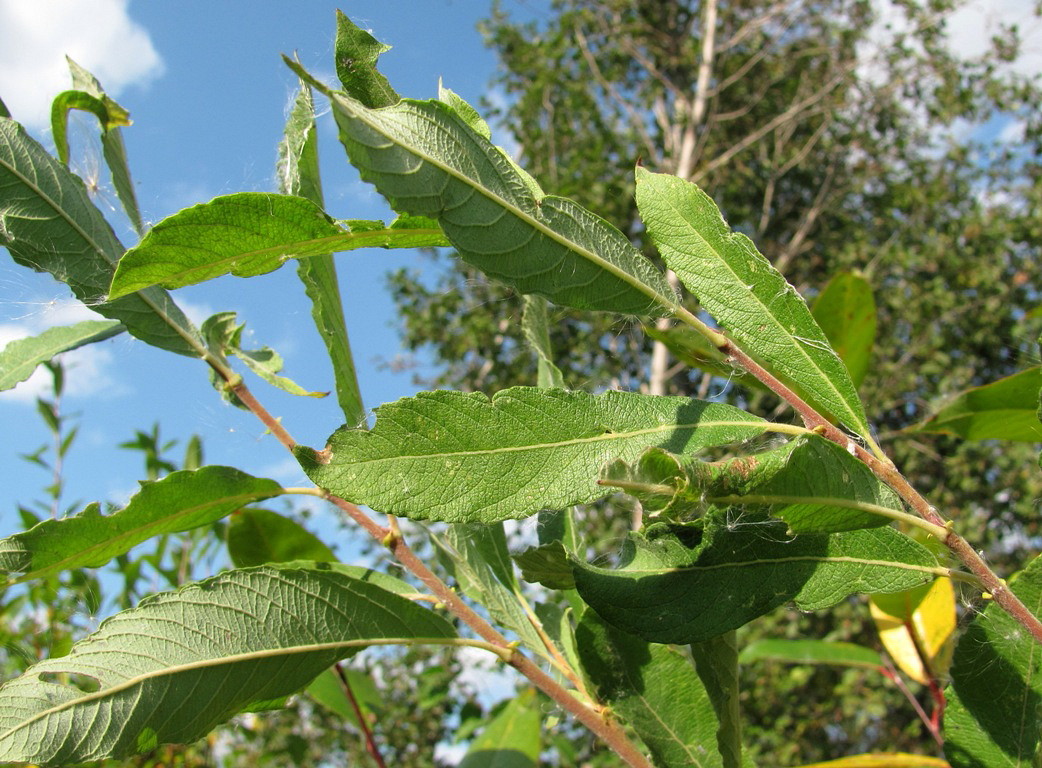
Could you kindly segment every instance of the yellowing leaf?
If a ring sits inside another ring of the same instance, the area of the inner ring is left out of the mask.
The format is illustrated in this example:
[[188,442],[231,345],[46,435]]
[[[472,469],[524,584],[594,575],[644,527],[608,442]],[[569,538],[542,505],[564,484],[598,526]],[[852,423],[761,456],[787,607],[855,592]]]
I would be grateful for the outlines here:
[[[884,646],[896,665],[909,677],[922,684],[945,675],[951,662],[956,618],[954,591],[950,579],[938,578],[927,586],[889,595],[875,595],[871,598],[870,610]],[[924,668],[923,655],[929,668]]]
[[943,759],[905,753],[878,753],[857,755],[842,758],[835,760],[805,765],[800,768],[950,768],[949,763]]

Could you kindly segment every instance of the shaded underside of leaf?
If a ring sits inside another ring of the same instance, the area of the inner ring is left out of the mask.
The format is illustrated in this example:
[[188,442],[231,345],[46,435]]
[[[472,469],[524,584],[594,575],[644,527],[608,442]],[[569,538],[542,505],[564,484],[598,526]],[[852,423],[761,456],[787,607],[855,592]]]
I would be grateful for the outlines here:
[[650,750],[655,765],[671,768],[685,766],[704,768],[718,768],[724,764],[717,748],[718,720],[709,696],[689,657],[676,647],[650,643],[607,624],[588,611],[576,629],[577,645],[585,673],[596,689],[597,698],[608,705],[631,725]]
[[667,174],[655,174],[638,167],[636,192],[638,209],[652,239],[667,264],[721,326],[727,329],[740,347],[765,365],[768,370],[795,388],[815,406],[863,436],[870,435],[864,411],[847,369],[814,319],[804,300],[757,250],[751,239],[730,229],[712,199],[692,183]]
[[49,361],[59,354],[73,350],[85,345],[105,340],[126,330],[118,320],[90,320],[67,326],[50,328],[33,337],[11,341],[0,352],[0,391],[7,390],[30,377],[38,365]]
[[534,689],[526,689],[507,703],[471,745],[458,768],[537,768],[541,744],[541,729],[542,715]]
[[491,400],[482,394],[441,391],[424,393],[377,408],[374,430],[340,429],[329,438],[329,455],[320,457],[308,449],[298,449],[298,457],[311,480],[341,497],[382,512],[411,518],[466,522],[493,522],[592,501],[611,492],[597,483],[600,466],[614,457],[633,458],[650,445],[681,453],[738,441],[760,435],[767,423],[732,406],[676,397],[656,397],[613,390],[597,396],[573,391],[517,387],[497,393]]
[[105,219],[91,201],[83,182],[52,157],[15,122],[0,117],[0,245],[5,246],[17,263],[41,272],[47,272],[68,285],[79,300],[103,316],[121,321],[131,334],[155,346],[184,355],[197,356],[202,346],[193,325],[164,291],[153,288],[113,301],[107,301],[108,288],[123,248]]
[[[946,691],[948,705],[945,711],[945,755],[954,768],[1010,768],[1038,764],[1042,731],[1042,649],[1020,624],[992,602],[973,621],[960,638],[955,650],[951,671],[952,681]],[[1025,569],[1010,580],[1009,587],[1035,616],[1042,616],[1042,558],[1036,557]]]
[[634,494],[642,502],[645,511],[681,520],[692,519],[713,507],[746,506],[765,508],[774,516],[787,522],[793,533],[830,533],[880,526],[891,522],[885,512],[904,513],[899,498],[863,464],[838,445],[817,435],[810,434],[801,436],[777,448],[764,452],[716,462],[656,455],[656,449],[650,449],[632,465],[612,465],[605,470],[604,481]]
[[621,231],[571,200],[550,196],[538,197],[507,155],[469,126],[452,108],[442,102],[405,100],[383,109],[370,109],[354,99],[327,91],[350,158],[365,180],[373,183],[396,210],[436,218],[454,247],[467,262],[525,294],[536,293],[562,306],[645,315],[669,312],[676,303],[675,294],[663,275],[634,247]]
[[941,433],[956,435],[969,440],[998,439],[1031,442],[1042,442],[1042,425],[1038,420],[1039,392],[1042,387],[1042,367],[1037,366],[988,384],[967,390],[956,396],[925,422],[907,430],[913,432]]
[[643,331],[651,338],[664,344],[681,363],[760,392],[769,392],[768,388],[760,381],[728,361],[725,354],[716,347],[704,336],[689,326],[681,325],[666,329],[659,329],[649,323],[643,326]]
[[240,510],[231,516],[227,531],[227,545],[230,557],[235,566],[240,568],[256,566],[271,563],[304,560],[323,562],[333,562],[337,559],[331,549],[316,536],[294,520],[267,509],[248,508]]
[[21,573],[21,581],[58,571],[79,567],[98,567],[152,536],[183,531],[214,522],[248,503],[279,494],[283,488],[272,480],[256,478],[233,468],[218,466],[209,466],[192,471],[177,471],[156,482],[144,483],[124,509],[102,516],[98,504],[92,504],[78,515],[58,520],[44,520],[29,530],[0,541],[0,571],[9,575]]
[[632,534],[623,549],[620,568],[605,569],[574,561],[576,584],[580,594],[607,622],[652,642],[685,644],[700,642],[736,628],[790,601],[805,611],[826,608],[854,593],[894,592],[931,581],[938,566],[931,552],[890,527],[823,535],[788,535],[784,524],[751,515],[729,520],[722,514],[684,526],[654,525],[642,534]]
[[[231,715],[300,690],[333,662],[349,655],[367,641],[382,638],[448,638],[455,633],[448,622],[424,608],[373,585],[350,578],[333,570],[266,567],[226,573],[175,592],[148,597],[139,607],[112,617],[67,656],[42,662],[0,689],[0,760],[55,765],[69,764],[109,757],[120,758],[168,743],[187,743],[200,738]],[[71,684],[54,682],[67,674],[94,679],[99,689],[88,694]]]

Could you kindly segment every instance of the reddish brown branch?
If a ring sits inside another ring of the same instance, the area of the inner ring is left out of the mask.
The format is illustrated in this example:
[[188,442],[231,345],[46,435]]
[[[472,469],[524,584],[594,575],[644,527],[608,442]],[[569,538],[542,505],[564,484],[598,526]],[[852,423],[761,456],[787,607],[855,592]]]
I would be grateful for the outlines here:
[[331,494],[329,500],[359,524],[375,539],[383,543],[401,564],[422,582],[448,610],[485,641],[503,650],[508,663],[516,669],[551,699],[609,745],[632,768],[652,768],[651,764],[617,724],[600,711],[587,706],[565,689],[541,668],[521,653],[490,624],[479,615],[435,574],[426,565],[411,549],[402,537],[390,527],[385,528],[377,524],[356,506]]
[[366,746],[367,751],[377,764],[379,768],[387,768],[367,722],[347,677],[340,663],[335,663],[334,669],[340,681],[343,690],[348,699],[358,721]]
[[794,408],[809,429],[816,429],[825,437],[850,450],[884,482],[891,487],[908,506],[922,519],[934,525],[947,529],[948,533],[942,541],[956,558],[975,576],[997,604],[1028,631],[1036,641],[1042,644],[1042,623],[986,564],[980,554],[962,537],[953,530],[950,521],[945,520],[910,484],[890,461],[877,458],[855,440],[830,423],[800,397],[740,349],[728,339],[720,348],[723,353],[748,371]]

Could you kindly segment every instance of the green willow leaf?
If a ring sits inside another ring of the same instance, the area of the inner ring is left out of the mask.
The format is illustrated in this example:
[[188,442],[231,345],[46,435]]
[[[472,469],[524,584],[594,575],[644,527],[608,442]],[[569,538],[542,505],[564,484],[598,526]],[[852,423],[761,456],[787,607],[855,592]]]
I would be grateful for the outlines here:
[[855,387],[860,386],[869,368],[877,328],[876,306],[871,286],[865,278],[858,274],[844,271],[834,276],[816,298],[812,306],[812,314],[833,347],[846,366]]
[[[232,355],[242,361],[249,369],[271,385],[293,395],[313,397],[324,397],[329,393],[310,391],[305,389],[289,378],[278,375],[283,367],[283,358],[268,346],[252,350],[243,349],[241,345],[243,332],[245,325],[236,323],[237,316],[235,312],[219,312],[210,317],[202,324],[201,331],[210,349],[222,357]],[[235,398],[228,391],[220,377],[212,375],[211,380],[216,389],[226,397]],[[237,405],[241,405],[236,398],[232,400]]]
[[[1009,768],[1038,765],[1042,755],[1042,658],[1035,641],[1015,619],[992,603],[971,622],[956,646],[951,671],[951,683],[946,691],[947,705],[944,716],[945,755],[953,768]],[[1036,557],[1025,569],[1010,579],[1009,587],[1035,616],[1042,616],[1042,557]]]
[[564,388],[563,375],[553,360],[549,331],[549,323],[546,299],[533,295],[523,296],[522,331],[537,356],[537,385],[542,388]]
[[368,32],[358,27],[342,12],[338,10],[336,15],[337,29],[334,51],[336,73],[347,94],[368,107],[374,108],[393,105],[401,99],[388,81],[376,68],[378,57],[392,47],[377,40]]
[[228,274],[240,277],[250,277],[270,273],[292,258],[304,258],[366,247],[413,248],[448,244],[441,232],[427,220],[400,219],[386,227],[361,226],[346,229],[335,222],[312,202],[298,196],[245,192],[225,196],[185,209],[158,223],[135,248],[129,250],[120,261],[111,285],[110,298],[117,298],[153,285],[175,288],[198,283]]
[[537,768],[541,746],[541,724],[543,716],[535,690],[529,688],[510,700],[473,742],[458,768]]
[[267,509],[247,508],[233,513],[229,521],[226,538],[229,555],[235,567],[241,568],[299,560],[322,562],[335,562],[337,558],[330,548],[316,536],[294,520]]
[[762,362],[766,368],[807,398],[811,405],[836,419],[862,436],[870,436],[864,411],[847,369],[814,319],[804,300],[757,250],[749,238],[730,229],[712,199],[692,183],[667,174],[656,174],[638,167],[636,197],[640,215],[665,262],[742,349]]
[[[336,265],[330,252],[302,259],[297,264],[297,275],[304,286],[304,291],[312,302],[312,318],[328,353],[341,410],[349,424],[365,424],[366,409],[362,402],[362,390],[359,386],[347,330]],[[322,181],[319,170],[318,132],[315,125],[315,106],[307,83],[302,82],[278,147],[278,175],[279,193],[307,198],[319,206],[323,206]]]
[[59,95],[52,106],[52,129],[56,147],[63,162],[68,163],[68,149],[64,137],[66,127],[68,107],[85,108],[94,113],[100,121],[102,153],[111,174],[114,189],[135,231],[139,236],[144,234],[146,228],[142,219],[130,173],[121,127],[130,125],[129,112],[106,94],[99,81],[89,72],[67,56],[74,87],[79,92],[96,100],[100,110],[75,104],[62,105],[63,113],[60,120],[54,109],[64,94]]
[[522,643],[536,652],[545,653],[545,648],[525,609],[526,602],[520,592],[509,553],[502,523],[492,524],[463,524],[451,526],[445,536],[434,538],[462,592],[485,608],[497,623],[515,632]]
[[229,467],[210,466],[192,471],[176,471],[155,482],[145,482],[124,508],[107,515],[101,514],[99,504],[91,504],[75,516],[57,520],[45,520],[25,532],[16,534],[0,541],[0,571],[9,575],[11,581],[26,581],[71,568],[100,566],[153,536],[189,530],[219,520],[246,504],[281,494],[282,486],[271,480],[256,478]]
[[614,458],[632,459],[650,445],[682,453],[739,441],[762,434],[768,423],[732,406],[676,397],[659,397],[612,391],[596,396],[581,392],[519,387],[497,393],[490,401],[484,394],[441,391],[423,393],[378,407],[373,430],[342,428],[330,436],[328,449],[320,454],[301,446],[296,455],[312,481],[340,497],[382,512],[411,518],[463,522],[491,522],[524,517],[544,509],[557,509],[602,498],[610,492],[596,482],[600,466]]
[[[330,665],[379,639],[452,638],[455,631],[445,619],[402,597],[328,569],[262,568],[228,572],[174,592],[151,596],[138,607],[107,619],[94,634],[76,644],[67,656],[42,662],[0,688],[0,761],[63,765],[146,752],[163,743],[191,743],[236,713],[261,706],[301,690]],[[66,674],[95,682],[87,692],[67,680]]]
[[91,201],[82,181],[52,157],[15,122],[0,118],[0,245],[5,246],[17,263],[41,272],[47,272],[68,285],[79,300],[103,316],[121,321],[131,334],[154,346],[189,356],[200,356],[203,346],[197,331],[165,291],[154,287],[114,301],[107,301],[107,294],[117,262],[124,250],[108,223]]
[[344,685],[335,669],[331,668],[320,674],[306,689],[308,696],[355,728],[360,728],[361,724],[358,719],[358,715],[352,703],[352,699],[367,720],[366,727],[370,717],[376,718],[385,702],[384,696],[370,675],[356,669],[343,667],[339,670],[346,676],[352,698],[345,692]]
[[655,765],[667,768],[721,768],[724,764],[717,746],[718,720],[709,696],[690,659],[677,647],[650,643],[607,624],[591,612],[586,612],[576,629],[576,640],[584,671],[596,690],[597,698],[607,704],[633,728],[648,748]]
[[787,522],[791,533],[831,533],[887,525],[895,516],[905,514],[899,498],[862,463],[836,444],[817,435],[806,434],[770,451],[716,462],[709,462],[656,454],[652,448],[631,466],[617,461],[602,472],[602,482],[633,494],[644,504],[645,511],[679,520],[690,519],[712,507],[746,506],[766,508],[771,515]]
[[520,553],[512,556],[520,571],[523,579],[530,583],[539,583],[551,589],[573,589],[575,585],[571,564],[562,541],[553,541],[536,547],[531,547]]
[[[338,401],[347,423],[363,424],[366,416],[349,341],[333,254],[322,254],[298,261],[298,275],[312,304],[312,317],[328,353],[332,367]],[[303,82],[285,127],[283,139],[279,146],[278,176],[280,192],[301,196],[322,207],[323,201],[312,95],[309,87]]]
[[93,343],[105,340],[125,331],[121,323],[113,320],[89,320],[69,326],[54,327],[46,330],[36,336],[12,341],[0,350],[0,391],[4,391],[29,378],[38,365],[49,361],[59,354]]
[[[676,296],[663,275],[630,242],[621,231],[569,199],[534,194],[530,183],[505,153],[475,131],[451,107],[441,102],[403,100],[394,105],[372,110],[353,98],[324,89],[331,102],[350,160],[397,211],[436,218],[450,241],[465,261],[523,294],[536,293],[558,304],[582,309],[611,311],[642,315],[667,313],[676,305]],[[317,82],[292,61],[286,62],[312,85]]]
[[690,327],[681,325],[666,329],[659,329],[650,324],[644,324],[643,329],[644,333],[651,338],[664,344],[680,362],[726,380],[760,392],[770,392],[764,384],[751,375],[727,361],[726,356],[704,336]]
[[818,610],[833,605],[851,594],[901,591],[927,582],[937,574],[937,560],[926,548],[889,527],[825,535],[787,535],[785,525],[749,514],[736,520],[721,514],[683,526],[655,524],[640,534],[631,534],[623,548],[619,569],[606,569],[574,561],[576,586],[583,599],[607,622],[652,642],[686,644],[703,641],[737,628],[792,600],[801,610]]
[[1042,442],[1042,425],[1038,420],[1039,393],[1042,388],[1042,367],[1036,366],[982,386],[966,390],[949,401],[928,420],[905,431],[911,433],[938,433],[955,435],[970,440],[998,439],[1027,442]]
[[852,643],[834,641],[769,639],[758,641],[744,647],[739,654],[739,663],[746,664],[762,661],[770,661],[793,664],[826,665],[874,669],[881,669],[884,665],[882,657],[877,651]]
[[739,700],[739,676],[737,632],[731,631],[705,641],[692,644],[690,648],[696,671],[708,694],[719,724],[717,731],[717,744],[725,768],[742,768],[741,712]]

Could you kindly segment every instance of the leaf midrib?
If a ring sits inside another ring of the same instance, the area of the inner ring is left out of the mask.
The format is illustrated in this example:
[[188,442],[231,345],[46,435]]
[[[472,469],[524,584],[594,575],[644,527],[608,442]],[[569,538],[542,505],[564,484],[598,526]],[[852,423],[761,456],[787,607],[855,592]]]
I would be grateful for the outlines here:
[[686,430],[704,429],[718,427],[754,427],[766,430],[771,426],[767,421],[698,421],[691,423],[677,423],[657,425],[649,428],[624,432],[605,432],[593,436],[553,442],[535,443],[525,445],[424,454],[400,454],[357,461],[344,460],[336,463],[341,466],[370,465],[387,461],[424,460],[482,456],[553,449],[616,440],[626,440],[643,435]]
[[[385,240],[397,234],[409,236],[445,237],[441,229],[384,229],[357,233],[346,232],[326,237],[292,241],[267,248],[241,251],[227,257],[192,266],[164,276],[158,282],[165,284],[175,283],[179,286],[200,282],[192,276],[199,274],[205,275],[215,270],[222,273],[233,271],[236,262],[267,257],[280,257],[280,263],[295,258],[305,258],[369,246],[368,240]],[[133,292],[122,290],[116,296]],[[350,247],[335,247],[338,242]],[[182,247],[178,244],[170,244],[165,247]],[[141,286],[146,287],[157,283],[149,282]],[[351,240],[362,241],[352,246]],[[373,247],[383,247],[378,241]],[[211,253],[210,249],[200,249]]]
[[[339,102],[352,118],[360,120],[370,128],[393,144],[429,163],[474,190],[547,237],[615,276],[672,313],[677,312],[677,303],[660,294],[649,286],[595,253],[568,239],[539,220],[505,200],[495,193],[454,168],[443,163],[412,145],[405,145],[382,129],[380,125],[368,120],[364,114],[360,114],[342,95],[327,91],[326,95]],[[399,104],[418,105],[423,103],[403,99]],[[394,106],[365,112],[379,112],[394,110]],[[636,257],[641,255],[634,249]],[[439,125],[439,130],[446,130]]]
[[[830,377],[806,351],[796,338],[780,321],[756,293],[751,291],[750,294],[774,324],[778,331],[775,336],[779,334],[796,342],[793,346],[798,350],[800,355],[818,372],[842,403],[855,424],[861,429],[865,429],[864,419],[859,417],[846,398],[837,388]],[[716,259],[727,269],[736,285],[743,283],[728,261],[694,226],[679,208],[670,200],[668,195],[663,195],[659,198],[674,211],[679,219],[688,230],[715,255]],[[674,246],[665,245],[669,248],[680,253]],[[729,234],[725,233],[721,237],[728,238]]]

